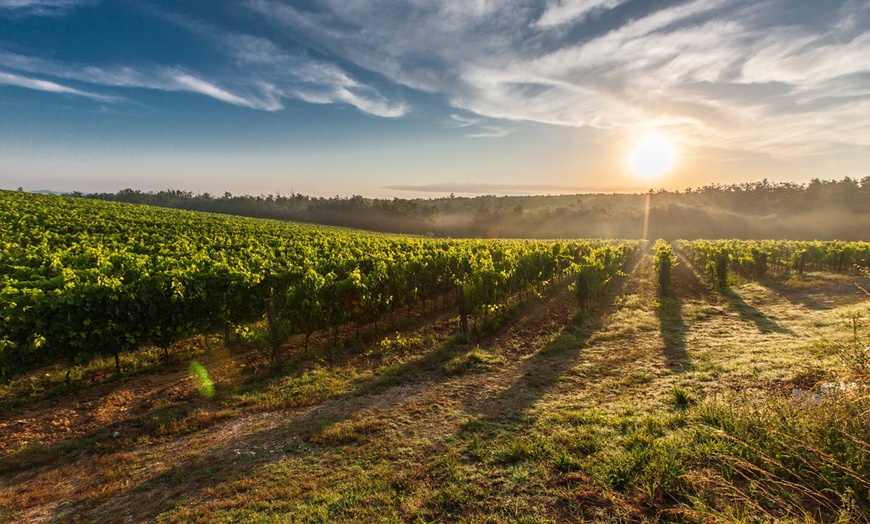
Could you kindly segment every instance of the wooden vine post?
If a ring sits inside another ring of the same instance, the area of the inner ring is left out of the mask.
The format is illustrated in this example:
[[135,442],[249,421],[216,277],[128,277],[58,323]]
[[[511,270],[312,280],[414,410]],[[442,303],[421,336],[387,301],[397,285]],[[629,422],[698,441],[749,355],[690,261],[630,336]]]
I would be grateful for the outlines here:
[[464,289],[462,285],[457,285],[456,288],[457,303],[460,317],[460,331],[463,335],[468,333],[468,316],[466,306],[464,293]]
[[280,365],[281,361],[280,346],[280,342],[278,334],[277,324],[274,307],[274,303],[272,297],[265,298],[265,306],[269,330],[270,340],[272,344],[271,363],[274,365]]

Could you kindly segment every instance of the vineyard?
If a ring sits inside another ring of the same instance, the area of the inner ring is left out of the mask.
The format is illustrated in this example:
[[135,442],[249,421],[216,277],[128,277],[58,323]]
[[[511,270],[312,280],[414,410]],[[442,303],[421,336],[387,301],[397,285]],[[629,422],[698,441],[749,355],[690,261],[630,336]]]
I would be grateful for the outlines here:
[[727,241],[461,240],[379,235],[359,231],[4,191],[0,195],[0,309],[0,522],[697,522],[868,522],[870,510],[870,242]]
[[290,336],[333,330],[350,323],[358,327],[387,321],[400,312],[442,301],[459,301],[463,326],[498,312],[511,298],[568,275],[575,277],[578,301],[589,306],[610,278],[631,261],[640,246],[635,242],[561,241],[460,241],[381,236],[343,230],[67,198],[5,192],[0,195],[0,231],[3,254],[0,264],[0,295],[3,324],[0,328],[0,369],[6,373],[61,359],[79,363],[97,355],[115,355],[148,344],[165,347],[192,334],[231,330],[264,317],[267,300],[273,314],[273,343],[276,347]]
[[808,271],[849,272],[866,272],[870,265],[870,242],[857,242],[755,241],[730,240],[702,241],[677,241],[676,249],[681,252],[703,273],[707,274],[710,281],[720,288],[727,285],[729,271],[751,280],[761,280],[767,277],[785,278],[794,273],[801,275]]

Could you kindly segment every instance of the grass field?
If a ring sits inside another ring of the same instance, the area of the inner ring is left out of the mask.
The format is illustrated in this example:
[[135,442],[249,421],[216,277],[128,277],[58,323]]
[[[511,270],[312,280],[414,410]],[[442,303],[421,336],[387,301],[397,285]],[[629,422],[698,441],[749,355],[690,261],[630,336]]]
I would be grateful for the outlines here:
[[[268,369],[267,355],[240,342],[225,349],[217,337],[191,339],[173,348],[168,362],[157,349],[126,356],[124,376],[113,375],[114,362],[95,362],[87,368],[50,368],[18,378],[0,387],[0,518],[10,522],[473,522],[814,521],[864,522],[870,514],[870,415],[867,389],[870,302],[868,278],[814,272],[799,280],[737,283],[723,293],[715,293],[680,259],[672,297],[658,298],[649,255],[612,285],[596,311],[580,314],[566,285],[520,305],[474,334],[458,337],[455,311],[450,307],[400,320],[388,331],[368,332],[333,345],[330,337],[314,340],[307,352],[297,340],[286,349],[294,358],[278,371]],[[214,388],[211,396],[189,364],[201,362]]]

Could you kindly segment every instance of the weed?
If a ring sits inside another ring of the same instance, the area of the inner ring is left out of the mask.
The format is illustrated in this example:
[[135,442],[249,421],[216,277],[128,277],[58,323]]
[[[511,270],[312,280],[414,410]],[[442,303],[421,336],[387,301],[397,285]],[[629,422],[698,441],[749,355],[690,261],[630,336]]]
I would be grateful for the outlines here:
[[689,405],[693,400],[691,394],[684,390],[676,386],[671,389],[672,398],[676,406],[680,409],[687,409]]
[[387,337],[382,340],[374,347],[368,351],[367,356],[381,357],[398,354],[402,354],[410,350],[423,344],[423,339],[419,337],[406,337],[397,332],[394,338]]
[[569,351],[576,350],[581,344],[580,340],[575,336],[567,332],[562,332],[543,348],[538,352],[542,356],[552,356]]
[[486,458],[488,454],[484,443],[480,438],[474,437],[468,444],[466,448],[466,455],[473,460],[483,462]]
[[700,420],[713,424],[717,432],[708,433],[707,453],[717,472],[709,480],[716,489],[730,492],[734,498],[747,504],[745,510],[751,514],[797,517],[814,514],[818,520],[833,521],[847,514],[846,522],[868,520],[870,513],[870,397],[844,395],[816,404],[795,402],[789,399],[768,398],[737,401],[729,408],[718,406],[705,408]]
[[379,420],[361,420],[357,421],[344,421],[332,424],[310,438],[312,442],[323,445],[345,445],[358,442],[383,430],[387,427],[387,423]]
[[433,497],[429,500],[427,504],[436,515],[449,514],[454,514],[475,503],[481,498],[482,494],[480,489],[477,485],[461,480],[455,480],[443,485]]
[[575,470],[579,470],[581,465],[579,460],[564,452],[560,452],[553,460],[555,469],[561,472]]
[[157,436],[189,434],[208,427],[233,415],[230,410],[210,411],[183,405],[171,405],[164,408],[156,410],[143,418],[143,423],[147,432]]
[[545,458],[550,456],[551,450],[549,443],[541,437],[521,437],[520,438],[511,440],[506,444],[496,450],[495,455],[498,461],[505,464],[512,464],[528,460]]
[[445,373],[449,375],[456,375],[471,372],[484,372],[493,369],[497,366],[504,363],[504,359],[498,355],[483,349],[478,346],[466,353],[455,357],[446,362],[442,368]]
[[553,442],[571,453],[585,456],[593,454],[604,448],[605,440],[600,429],[596,426],[580,429],[576,429],[572,428],[566,431],[559,431],[553,435]]
[[850,311],[847,316],[847,325],[852,337],[846,337],[841,334],[838,338],[819,341],[820,349],[829,353],[834,353],[843,363],[847,377],[861,381],[865,383],[870,383],[870,338],[866,337],[862,328],[863,322],[862,312]]
[[676,434],[666,438],[658,440],[648,449],[647,462],[638,479],[638,487],[650,501],[660,499],[665,495],[670,495],[673,499],[678,499],[687,491],[686,477],[689,457],[686,452],[688,444],[682,436]]
[[623,491],[629,487],[639,476],[644,466],[648,461],[648,456],[646,450],[642,447],[633,447],[633,449],[611,452],[601,457],[599,465],[600,469],[598,476],[604,484],[618,491]]
[[351,386],[350,377],[340,371],[330,371],[326,366],[314,365],[311,369],[302,371],[294,376],[270,378],[264,383],[255,382],[238,391],[232,401],[239,406],[254,406],[264,409],[284,407],[297,407],[310,405],[329,397],[348,392]]

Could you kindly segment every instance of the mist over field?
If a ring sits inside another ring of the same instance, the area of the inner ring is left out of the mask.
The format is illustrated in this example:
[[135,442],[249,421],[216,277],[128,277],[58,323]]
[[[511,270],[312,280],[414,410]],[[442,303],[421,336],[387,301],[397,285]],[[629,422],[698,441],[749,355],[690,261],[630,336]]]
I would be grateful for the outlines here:
[[[83,195],[91,198],[248,216],[344,226],[381,232],[418,234],[442,237],[523,238],[637,238],[642,237],[646,194],[578,194],[574,195],[447,197],[428,199],[373,199],[360,196],[321,198],[298,194],[284,195],[235,196],[229,193],[219,196],[174,190],[145,192],[130,189],[117,192]],[[682,191],[650,191],[649,237],[670,239],[719,238],[821,240],[867,240],[870,229],[870,176],[859,180],[848,178],[840,180],[814,180],[807,184],[757,182],[737,185],[714,185]]]

